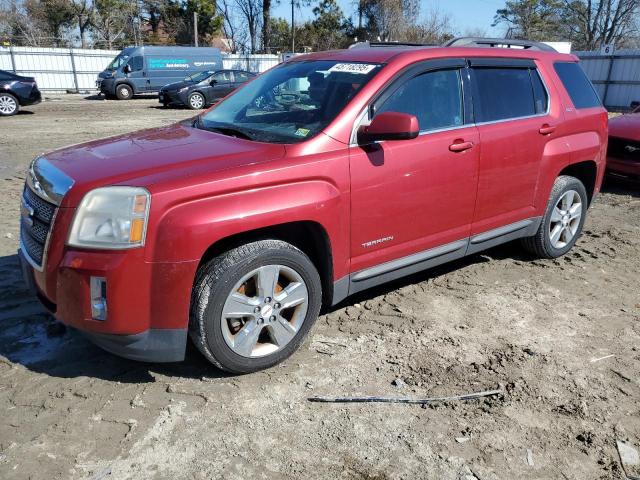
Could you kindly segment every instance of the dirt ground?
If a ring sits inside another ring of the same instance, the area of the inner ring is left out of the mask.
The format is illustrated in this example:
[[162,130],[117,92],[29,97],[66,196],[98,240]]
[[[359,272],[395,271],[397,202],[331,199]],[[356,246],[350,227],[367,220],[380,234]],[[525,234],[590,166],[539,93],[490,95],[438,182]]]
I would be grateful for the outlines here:
[[[123,360],[99,350],[79,334],[56,325],[24,290],[17,263],[19,197],[28,163],[40,151],[149,126],[166,124],[193,115],[189,110],[160,110],[154,98],[127,102],[87,100],[78,95],[53,98],[14,118],[0,118],[0,406],[0,479],[214,479],[258,479],[309,478],[487,480],[494,479],[624,479],[616,446],[618,439],[640,448],[640,185],[608,181],[588,217],[585,232],[572,252],[558,260],[535,261],[510,244],[356,296],[319,319],[312,337],[288,362],[270,370],[246,376],[226,376],[211,366],[191,347],[183,364],[152,365]],[[501,388],[501,395],[484,399],[427,406],[387,404],[320,404],[307,401],[311,395],[383,395],[440,396],[481,391]]]

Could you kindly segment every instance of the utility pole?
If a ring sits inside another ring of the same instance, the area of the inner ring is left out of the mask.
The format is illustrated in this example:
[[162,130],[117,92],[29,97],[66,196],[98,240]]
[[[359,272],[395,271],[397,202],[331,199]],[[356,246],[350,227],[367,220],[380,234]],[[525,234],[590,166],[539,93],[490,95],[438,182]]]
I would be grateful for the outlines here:
[[195,47],[198,47],[198,22],[197,13],[195,10],[193,14],[194,28],[194,43]]
[[295,0],[291,0],[291,52],[294,53],[295,51],[295,27],[294,20],[295,22],[294,13]]

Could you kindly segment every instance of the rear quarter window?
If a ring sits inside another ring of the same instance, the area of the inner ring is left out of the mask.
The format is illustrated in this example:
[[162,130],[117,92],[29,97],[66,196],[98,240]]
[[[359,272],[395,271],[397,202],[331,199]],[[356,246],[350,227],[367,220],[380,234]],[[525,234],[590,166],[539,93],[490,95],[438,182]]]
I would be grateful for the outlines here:
[[554,64],[555,70],[569,95],[574,106],[577,109],[587,108],[601,106],[601,102],[593,86],[578,63],[572,62],[558,62]]
[[540,92],[541,98],[535,99],[530,69],[526,68],[517,68],[475,67],[473,71],[473,97],[476,122],[489,122],[531,116],[546,110],[545,98]]

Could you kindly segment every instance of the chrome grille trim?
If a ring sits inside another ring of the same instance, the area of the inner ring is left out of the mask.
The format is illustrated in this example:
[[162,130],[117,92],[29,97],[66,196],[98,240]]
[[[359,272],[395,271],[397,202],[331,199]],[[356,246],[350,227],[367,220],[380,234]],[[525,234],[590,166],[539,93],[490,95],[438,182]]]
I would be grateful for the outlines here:
[[51,235],[60,204],[64,196],[73,184],[73,180],[54,166],[44,158],[40,157],[34,160],[30,166],[21,199],[20,247],[27,261],[38,271],[44,271]]

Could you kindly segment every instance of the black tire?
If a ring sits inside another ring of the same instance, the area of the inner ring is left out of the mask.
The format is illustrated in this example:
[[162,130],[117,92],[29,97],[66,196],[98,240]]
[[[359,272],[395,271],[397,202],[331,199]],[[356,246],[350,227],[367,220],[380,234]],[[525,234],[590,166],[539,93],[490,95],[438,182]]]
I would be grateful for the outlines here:
[[206,100],[203,94],[199,92],[193,92],[188,96],[187,101],[187,107],[193,110],[198,110],[202,109],[206,107]]
[[[300,347],[318,317],[321,306],[322,290],[319,274],[310,259],[300,250],[288,243],[277,240],[260,240],[232,249],[209,261],[198,269],[192,295],[189,330],[192,341],[204,356],[212,363],[220,369],[237,374],[248,373],[268,368],[286,359]],[[280,349],[268,355],[252,358],[240,355],[233,351],[224,338],[222,328],[222,313],[225,302],[234,286],[246,275],[259,267],[274,264],[281,265],[293,269],[303,280],[308,292],[308,308],[303,321],[294,337]]]
[[[587,211],[588,201],[586,190],[582,182],[576,178],[571,176],[560,176],[556,180],[551,191],[550,196],[545,213],[539,228],[535,235],[522,239],[522,243],[525,249],[532,254],[540,258],[556,258],[562,256],[572,248],[582,232]],[[573,237],[566,245],[561,248],[557,248],[552,245],[549,233],[551,224],[551,215],[557,203],[563,195],[563,194],[571,190],[577,192],[582,203],[581,217],[578,226],[577,230]]]
[[3,92],[0,95],[0,103],[3,107],[0,111],[0,116],[11,116],[15,115],[19,112],[20,108],[19,102],[16,97],[9,93]]
[[133,98],[133,89],[127,84],[119,84],[116,88],[116,95],[117,99],[122,100],[129,100]]

